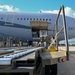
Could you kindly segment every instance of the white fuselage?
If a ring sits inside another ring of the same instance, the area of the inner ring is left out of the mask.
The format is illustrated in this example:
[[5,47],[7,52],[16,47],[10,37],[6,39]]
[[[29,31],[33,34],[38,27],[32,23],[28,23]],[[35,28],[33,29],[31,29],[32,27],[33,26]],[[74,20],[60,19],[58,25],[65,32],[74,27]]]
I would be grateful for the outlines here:
[[[30,22],[32,20],[44,20],[48,21],[48,35],[51,36],[52,36],[53,32],[52,34],[52,30],[54,26],[56,19],[57,15],[56,14],[44,13],[22,13],[18,12],[20,13],[14,12],[0,12],[0,33],[6,34],[4,35],[10,35],[14,37],[23,39],[24,40],[32,40],[32,28]],[[67,17],[66,15],[66,24],[67,26],[68,38],[74,38],[75,36],[74,34],[75,30],[75,19],[70,17]],[[62,19],[60,16],[59,21],[59,26],[60,24],[59,29],[61,27],[62,23]],[[61,34],[60,37],[60,39],[64,39],[63,36],[63,34]],[[0,34],[1,37],[2,34]]]

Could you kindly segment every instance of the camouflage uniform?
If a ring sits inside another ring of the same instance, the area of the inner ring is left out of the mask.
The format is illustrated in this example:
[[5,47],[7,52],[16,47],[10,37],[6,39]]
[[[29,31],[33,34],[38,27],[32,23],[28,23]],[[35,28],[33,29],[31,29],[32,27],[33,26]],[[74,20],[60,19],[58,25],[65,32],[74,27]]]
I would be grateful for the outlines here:
[[50,44],[51,40],[50,36],[46,36],[46,46],[47,48]]
[[40,37],[41,46],[44,46],[44,37]]

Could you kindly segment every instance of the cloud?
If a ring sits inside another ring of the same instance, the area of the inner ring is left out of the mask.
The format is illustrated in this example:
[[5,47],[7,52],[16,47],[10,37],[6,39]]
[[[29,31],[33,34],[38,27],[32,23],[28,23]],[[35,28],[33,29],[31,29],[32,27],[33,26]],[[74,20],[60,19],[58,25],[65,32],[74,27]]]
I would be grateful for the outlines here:
[[65,13],[67,16],[74,17],[75,19],[75,15],[73,14],[75,14],[74,9],[73,11],[70,7],[66,7],[65,9]]
[[57,15],[58,11],[59,10],[41,10],[42,13],[56,13]]
[[[69,7],[65,7],[65,15],[68,16],[75,18],[75,11],[73,10],[71,10],[73,9]],[[46,13],[52,13],[57,14],[59,10],[46,10],[48,11],[41,10],[41,12]]]
[[19,8],[15,8],[11,5],[0,5],[0,11],[4,11],[13,12],[20,12],[20,9]]
[[[0,5],[0,11],[4,11],[13,12],[20,12],[20,9],[12,6],[13,5]],[[65,7],[65,12],[66,16],[69,16],[75,18],[75,11],[73,10],[71,10],[73,9],[69,7]],[[41,12],[46,13],[51,13],[58,14],[58,11],[60,10],[41,10]]]

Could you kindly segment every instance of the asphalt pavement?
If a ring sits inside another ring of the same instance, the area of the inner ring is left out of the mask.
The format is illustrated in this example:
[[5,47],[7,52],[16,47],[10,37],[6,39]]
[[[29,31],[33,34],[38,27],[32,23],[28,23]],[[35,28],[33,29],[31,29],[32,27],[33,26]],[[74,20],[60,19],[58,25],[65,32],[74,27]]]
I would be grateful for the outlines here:
[[62,63],[58,63],[58,74],[56,75],[75,75],[75,47],[73,46],[74,47],[69,47],[70,51],[69,55],[70,53],[69,60],[69,61]]

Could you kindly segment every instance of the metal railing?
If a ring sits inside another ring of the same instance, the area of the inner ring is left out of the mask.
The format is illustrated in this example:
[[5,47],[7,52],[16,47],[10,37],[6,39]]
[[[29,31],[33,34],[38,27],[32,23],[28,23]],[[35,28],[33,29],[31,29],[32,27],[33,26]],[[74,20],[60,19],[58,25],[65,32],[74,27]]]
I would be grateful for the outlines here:
[[[69,60],[69,48],[68,43],[67,30],[66,25],[65,12],[63,4],[60,8],[59,12],[57,16],[57,17],[53,30],[53,35],[55,31],[56,32],[55,37],[55,38],[52,42],[49,47],[52,46],[55,41],[56,41],[56,48],[58,51],[58,38],[61,32],[64,30],[64,35],[66,48],[67,52],[66,50],[67,60]],[[63,25],[61,29],[58,31],[58,25],[59,27],[58,23],[59,17],[61,13],[62,12]]]

